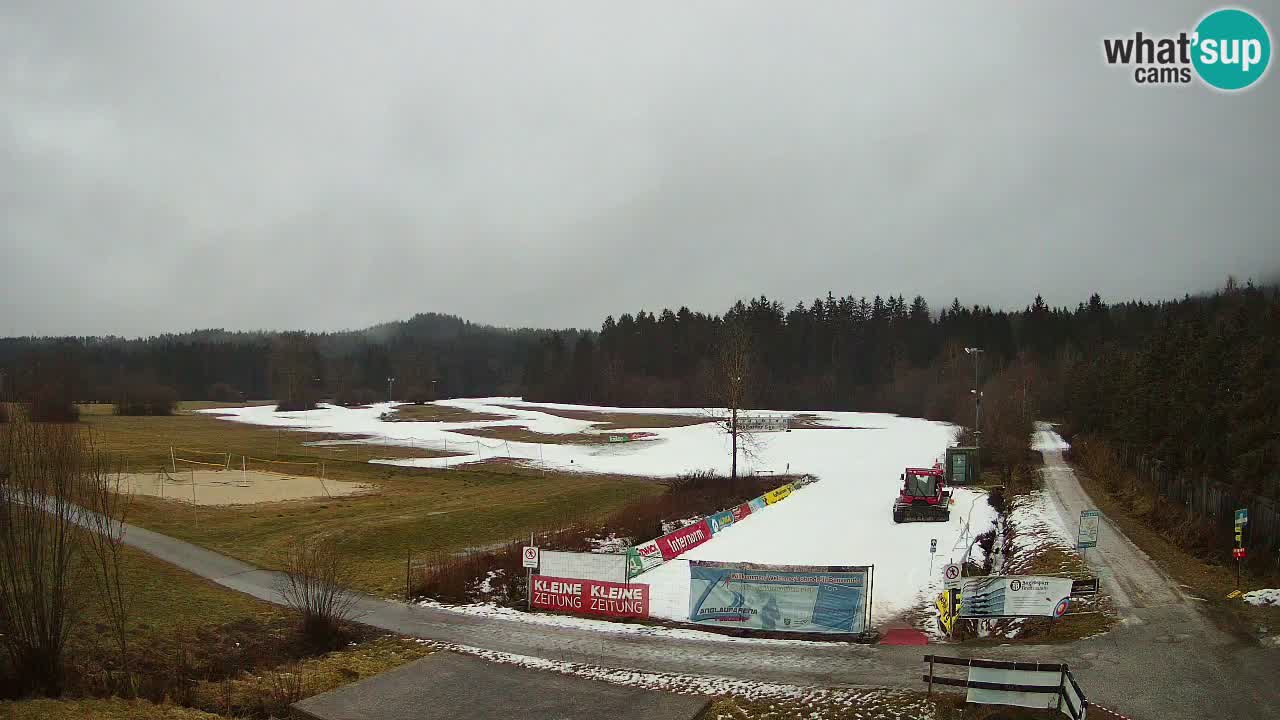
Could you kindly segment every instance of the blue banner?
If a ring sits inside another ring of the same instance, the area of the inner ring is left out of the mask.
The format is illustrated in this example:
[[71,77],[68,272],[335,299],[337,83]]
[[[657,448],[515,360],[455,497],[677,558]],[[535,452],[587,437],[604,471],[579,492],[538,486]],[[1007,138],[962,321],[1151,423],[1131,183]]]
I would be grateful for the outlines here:
[[708,520],[713,534],[717,533],[729,526],[734,522],[734,517],[732,511],[724,511],[708,517]]
[[792,566],[690,561],[690,621],[700,624],[780,632],[819,633],[862,633],[865,629],[868,611],[865,600],[871,568],[860,566]]
[[748,503],[753,513],[764,509],[768,504],[764,496],[763,496],[750,500]]

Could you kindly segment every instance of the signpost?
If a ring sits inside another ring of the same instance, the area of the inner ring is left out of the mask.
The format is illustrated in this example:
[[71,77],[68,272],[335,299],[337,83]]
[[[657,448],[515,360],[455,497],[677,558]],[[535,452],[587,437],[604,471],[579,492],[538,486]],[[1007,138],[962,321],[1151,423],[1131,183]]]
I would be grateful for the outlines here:
[[934,557],[936,553],[937,547],[937,539],[935,538],[930,540],[930,568],[929,572],[932,573],[932,568]]
[[1099,593],[1099,579],[1096,577],[1083,579],[1073,580],[1071,590],[1071,596],[1076,596],[1093,595]]
[[950,563],[944,566],[944,588],[948,590],[957,589],[961,586],[961,568],[959,564],[954,563]]
[[527,572],[527,579],[526,590],[528,597],[528,608],[531,612],[533,595],[532,572],[533,568],[538,567],[539,561],[539,548],[533,544],[535,540],[531,531],[530,540],[530,544],[522,549],[522,563]]
[[1083,551],[1097,546],[1100,526],[1100,513],[1096,510],[1084,510],[1080,513],[1077,548]]
[[1244,529],[1248,522],[1248,512],[1247,508],[1241,508],[1236,510],[1234,516],[1235,546],[1233,549],[1233,556],[1237,561],[1236,590],[1240,588],[1241,565],[1246,556],[1246,552],[1244,542]]

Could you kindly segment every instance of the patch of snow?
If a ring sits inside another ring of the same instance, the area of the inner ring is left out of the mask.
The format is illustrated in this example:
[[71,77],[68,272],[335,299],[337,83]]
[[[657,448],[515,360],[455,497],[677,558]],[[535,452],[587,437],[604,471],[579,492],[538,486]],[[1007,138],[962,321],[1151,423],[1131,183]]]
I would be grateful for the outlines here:
[[[701,676],[616,669],[591,664],[592,659],[589,652],[582,653],[581,662],[575,662],[570,659],[556,660],[485,650],[467,646],[429,641],[418,641],[433,648],[468,654],[493,662],[549,671],[626,686],[673,693],[712,696],[729,696],[750,701],[794,701],[826,707],[841,706],[847,711],[887,709],[896,717],[906,717],[927,720],[935,717],[932,703],[918,693],[882,688],[820,688],[710,676]],[[885,716],[875,712],[876,717]]]
[[[921,591],[940,584],[941,566],[964,556],[964,528],[972,528],[970,537],[988,527],[995,516],[982,493],[957,487],[950,522],[893,524],[891,509],[904,467],[931,465],[955,438],[956,428],[948,424],[879,413],[820,412],[814,420],[844,427],[757,434],[760,446],[752,458],[739,458],[739,472],[789,470],[818,477],[821,481],[729,527],[682,558],[648,572],[638,581],[650,583],[652,614],[681,621],[688,616],[688,559],[807,565],[875,565],[873,622],[883,621],[917,605]],[[652,441],[587,445],[484,441],[456,430],[519,424],[541,434],[585,433],[597,423],[552,415],[547,409],[591,410],[610,413],[689,414],[684,408],[612,408],[524,402],[515,397],[441,400],[440,405],[511,416],[501,420],[450,422],[384,422],[378,417],[395,406],[388,402],[355,409],[326,405],[308,412],[277,413],[272,406],[214,409],[205,411],[231,421],[365,437],[368,443],[410,446],[454,453],[454,457],[379,459],[370,461],[403,466],[442,467],[499,458],[561,470],[661,477],[708,469],[728,475],[730,463],[729,438],[713,423],[645,430],[655,435]],[[781,411],[752,411],[753,415],[792,415]],[[938,540],[938,554],[929,555],[930,539]]]
[[1046,423],[1041,423],[1037,425],[1037,430],[1033,435],[1031,449],[1037,451],[1055,450],[1060,451],[1064,451],[1070,448],[1070,444],[1068,443],[1052,429],[1052,426]]
[[1247,603],[1260,606],[1280,606],[1280,589],[1261,589],[1243,594],[1242,599]]

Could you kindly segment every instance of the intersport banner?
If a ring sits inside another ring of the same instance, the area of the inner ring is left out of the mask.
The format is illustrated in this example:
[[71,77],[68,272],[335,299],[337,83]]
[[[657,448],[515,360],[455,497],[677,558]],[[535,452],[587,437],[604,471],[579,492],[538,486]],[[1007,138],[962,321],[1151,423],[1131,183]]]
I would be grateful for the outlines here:
[[647,618],[649,614],[649,586],[645,584],[625,584],[590,580],[533,575],[531,605],[536,608],[556,611],[621,618]]
[[735,517],[732,511],[723,511],[707,518],[713,534],[717,533],[731,525],[735,522]]
[[704,518],[698,522],[662,536],[655,541],[660,549],[663,560],[670,560],[699,545],[709,540],[712,534],[708,520]]
[[690,621],[700,624],[771,631],[810,633],[859,633],[864,632],[868,613],[866,593],[872,568],[864,566],[796,566],[690,561]]

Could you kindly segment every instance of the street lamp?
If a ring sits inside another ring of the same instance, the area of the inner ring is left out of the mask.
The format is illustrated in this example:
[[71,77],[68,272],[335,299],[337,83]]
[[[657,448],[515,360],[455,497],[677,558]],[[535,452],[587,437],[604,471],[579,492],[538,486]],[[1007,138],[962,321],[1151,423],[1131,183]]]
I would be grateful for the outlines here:
[[974,379],[974,387],[971,391],[975,399],[975,414],[974,437],[975,447],[980,447],[980,435],[981,405],[982,393],[979,389],[979,373],[980,357],[984,350],[976,347],[965,347],[965,352],[973,356],[975,372]]
[[395,377],[387,377],[388,389],[388,403],[392,402],[392,386],[395,380]]

